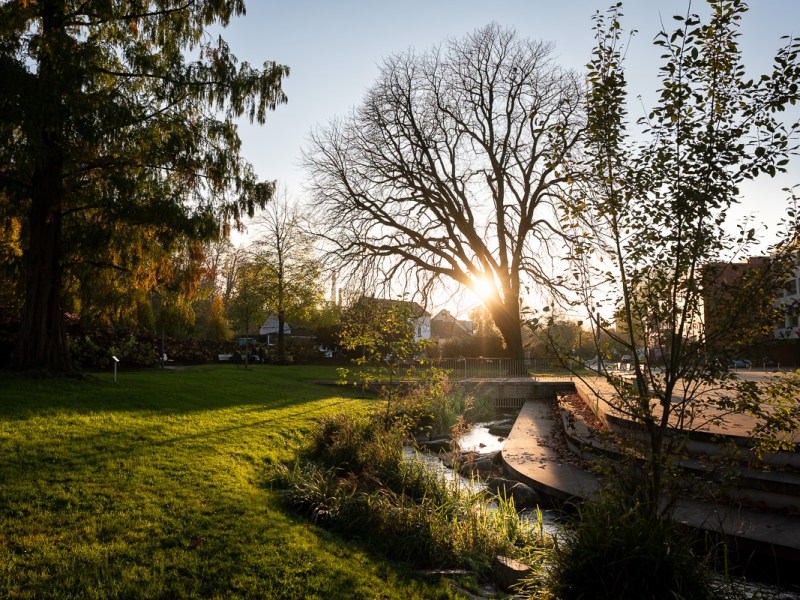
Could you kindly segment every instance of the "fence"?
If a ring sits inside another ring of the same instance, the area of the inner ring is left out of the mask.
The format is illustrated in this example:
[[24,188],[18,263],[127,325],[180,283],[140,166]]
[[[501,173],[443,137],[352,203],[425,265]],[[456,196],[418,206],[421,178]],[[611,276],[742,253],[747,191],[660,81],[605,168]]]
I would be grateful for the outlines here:
[[425,359],[420,368],[434,367],[449,371],[451,379],[490,379],[529,378],[538,381],[571,381],[575,371],[583,367],[576,361],[564,362],[554,359],[531,358],[527,359],[492,358],[454,358],[450,359]]

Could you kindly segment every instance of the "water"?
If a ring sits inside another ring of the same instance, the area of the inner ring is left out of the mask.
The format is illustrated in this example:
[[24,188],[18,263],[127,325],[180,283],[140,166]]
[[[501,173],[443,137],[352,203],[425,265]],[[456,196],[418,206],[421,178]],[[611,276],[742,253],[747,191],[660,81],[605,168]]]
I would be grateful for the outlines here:
[[[418,460],[453,484],[474,494],[486,490],[486,485],[482,480],[466,478],[444,464],[438,455],[426,452],[419,452],[406,446],[404,453],[408,459]],[[475,452],[479,454],[489,454],[503,449],[505,440],[489,433],[490,423],[477,423],[459,441],[459,449],[464,452]],[[773,585],[751,582],[743,582],[741,586],[746,598],[785,600],[800,600],[800,593],[783,589]],[[544,532],[553,537],[563,536],[564,528],[560,521],[560,512],[555,510],[541,510]],[[518,513],[521,519],[537,522],[536,511],[531,510]],[[487,504],[490,508],[493,504],[490,500]]]
[[477,423],[459,440],[459,448],[464,452],[476,452],[480,454],[487,454],[493,452],[502,450],[505,442],[505,440],[500,441],[499,437],[489,434],[490,423]]
[[438,474],[447,481],[452,483],[455,487],[467,490],[474,494],[484,491],[487,487],[483,481],[477,478],[471,479],[462,476],[457,472],[445,465],[438,455],[427,452],[419,452],[410,447],[404,447],[403,452],[407,460],[418,460],[430,470]]
[[[467,478],[445,465],[438,455],[426,452],[418,452],[407,446],[403,452],[408,459],[417,459],[434,472],[438,473],[447,481],[474,494],[485,491],[487,487],[483,480],[476,478]],[[475,452],[481,455],[501,451],[506,441],[498,436],[488,433],[492,423],[477,423],[459,440],[458,447],[463,452]],[[559,521],[559,512],[555,510],[541,510],[544,531],[549,535],[555,537],[563,533],[563,527]],[[519,513],[520,519],[537,523],[538,517],[535,510],[527,510]],[[490,500],[487,504],[490,508],[497,505]]]

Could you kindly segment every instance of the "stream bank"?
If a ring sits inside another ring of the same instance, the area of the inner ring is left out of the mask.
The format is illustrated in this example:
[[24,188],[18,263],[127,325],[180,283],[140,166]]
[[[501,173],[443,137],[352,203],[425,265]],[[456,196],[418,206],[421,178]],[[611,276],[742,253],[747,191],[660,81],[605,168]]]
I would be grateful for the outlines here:
[[[507,462],[503,460],[504,465],[498,464],[496,457],[508,455],[522,457],[532,465],[542,466],[542,472],[553,467],[566,469],[574,479],[573,471],[584,461],[571,453],[562,430],[558,436],[551,430],[537,430],[533,436],[541,447],[534,449],[527,447],[523,449],[513,441],[508,445],[509,430],[499,432],[491,427],[495,423],[479,423],[474,426],[460,439],[459,448],[452,453],[434,454],[424,452],[416,454],[432,469],[438,470],[447,479],[475,493],[487,490],[487,482],[502,476],[516,479],[513,469],[509,471]],[[783,588],[767,583],[749,582],[742,584],[748,597],[766,597],[784,600],[800,600],[800,594],[796,590]],[[541,511],[545,531],[552,536],[558,537],[564,530],[559,518],[563,513],[556,509],[546,509]],[[550,490],[563,488],[562,482],[554,482],[543,475],[544,487],[545,492],[544,505],[551,505],[565,499]],[[544,402],[535,402],[541,409],[541,421],[561,422],[558,407]],[[522,519],[537,519],[538,508],[520,513]],[[479,467],[465,472],[465,467],[483,465],[489,462],[493,467],[483,472]],[[542,448],[550,454],[543,458],[539,452]],[[586,494],[586,487],[592,485],[584,481],[582,491]],[[591,496],[592,487],[590,492],[582,497]]]
[[[521,519],[537,524],[540,513],[544,530],[550,536],[558,536],[563,529],[559,522],[562,512],[554,508],[541,508],[542,501],[539,495],[527,485],[507,476],[503,468],[501,454],[516,418],[516,412],[503,414],[499,420],[474,424],[456,443],[448,436],[441,436],[428,440],[417,440],[418,444],[428,451],[420,451],[408,446],[403,449],[407,459],[415,458],[453,484],[473,494],[485,492],[494,496],[501,493],[513,499]],[[457,446],[450,450],[451,443]]]

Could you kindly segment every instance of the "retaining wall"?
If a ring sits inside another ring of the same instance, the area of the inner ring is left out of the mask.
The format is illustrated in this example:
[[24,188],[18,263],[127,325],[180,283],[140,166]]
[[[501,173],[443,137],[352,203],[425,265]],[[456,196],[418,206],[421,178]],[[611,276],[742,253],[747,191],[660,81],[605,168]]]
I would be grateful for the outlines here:
[[496,408],[521,408],[524,402],[530,400],[554,400],[561,393],[575,393],[575,385],[571,382],[545,382],[529,380],[504,380],[494,381],[490,380],[474,381],[467,381],[452,382],[458,386],[476,395],[490,395]]

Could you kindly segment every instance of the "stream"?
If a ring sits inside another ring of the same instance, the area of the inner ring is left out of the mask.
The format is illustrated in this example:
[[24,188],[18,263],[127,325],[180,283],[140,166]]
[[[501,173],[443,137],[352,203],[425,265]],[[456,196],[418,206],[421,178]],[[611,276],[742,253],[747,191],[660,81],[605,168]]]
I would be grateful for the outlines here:
[[[479,478],[471,479],[463,476],[446,465],[437,454],[426,452],[419,452],[407,446],[403,451],[409,459],[415,458],[423,463],[430,469],[441,474],[444,479],[453,483],[462,489],[468,490],[472,493],[479,493],[487,489],[487,485]],[[479,454],[488,454],[502,450],[505,439],[489,433],[490,423],[476,423],[459,441],[458,447],[463,452],[475,452]],[[544,532],[552,536],[558,536],[563,529],[559,522],[560,516],[559,511],[550,509],[541,509]],[[519,513],[521,519],[532,519],[536,522],[536,510],[526,510]],[[494,504],[490,500],[489,507]]]
[[[484,491],[487,486],[482,480],[465,478],[451,468],[447,467],[437,454],[417,451],[410,447],[404,447],[404,453],[409,460],[416,458],[432,470],[441,474],[445,479],[464,489],[477,493]],[[459,440],[458,447],[463,452],[475,452],[479,454],[489,454],[503,449],[505,439],[489,433],[490,423],[477,423]],[[742,586],[747,598],[755,598],[761,600],[800,600],[800,593],[768,584],[753,582],[744,582]],[[541,509],[544,531],[555,538],[562,535],[564,530],[560,520],[560,512],[552,509]],[[519,512],[520,519],[536,519],[535,510]]]

